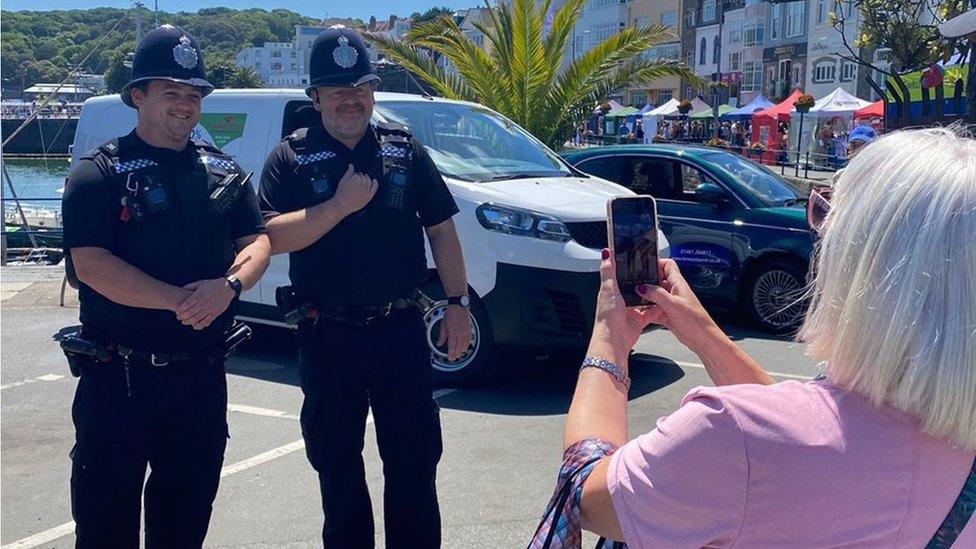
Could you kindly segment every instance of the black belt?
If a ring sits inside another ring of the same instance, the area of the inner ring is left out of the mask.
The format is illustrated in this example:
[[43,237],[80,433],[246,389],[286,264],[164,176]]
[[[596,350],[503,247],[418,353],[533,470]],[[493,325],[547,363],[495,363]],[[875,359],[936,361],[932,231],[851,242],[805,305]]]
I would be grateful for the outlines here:
[[420,303],[416,299],[408,298],[401,298],[379,306],[361,306],[357,307],[326,305],[315,305],[319,317],[339,322],[361,326],[377,324],[395,317],[397,313],[410,309],[421,309]]
[[171,363],[185,362],[207,358],[216,358],[220,353],[218,349],[214,349],[207,351],[190,352],[182,351],[160,352],[151,352],[138,350],[116,344],[115,349],[116,354],[128,362],[133,363],[145,363],[153,366],[160,367],[166,366]]

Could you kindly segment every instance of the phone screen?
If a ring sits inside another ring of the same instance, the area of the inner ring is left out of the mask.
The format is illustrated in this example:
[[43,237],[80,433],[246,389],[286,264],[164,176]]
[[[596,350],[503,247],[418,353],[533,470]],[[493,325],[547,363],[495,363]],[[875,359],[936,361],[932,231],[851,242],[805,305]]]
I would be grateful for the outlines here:
[[647,196],[612,199],[610,206],[610,221],[612,229],[612,241],[616,264],[616,275],[618,286],[627,306],[635,306],[644,304],[644,300],[636,293],[635,288],[638,284],[658,284],[658,252],[656,211],[653,199]]

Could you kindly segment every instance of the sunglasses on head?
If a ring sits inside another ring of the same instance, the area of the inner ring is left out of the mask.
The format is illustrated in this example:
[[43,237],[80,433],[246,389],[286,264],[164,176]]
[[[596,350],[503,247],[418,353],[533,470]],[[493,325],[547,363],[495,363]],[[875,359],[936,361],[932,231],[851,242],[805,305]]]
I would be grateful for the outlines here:
[[807,203],[807,220],[812,230],[820,235],[823,224],[830,209],[830,200],[832,196],[833,188],[826,186],[812,186],[809,199]]

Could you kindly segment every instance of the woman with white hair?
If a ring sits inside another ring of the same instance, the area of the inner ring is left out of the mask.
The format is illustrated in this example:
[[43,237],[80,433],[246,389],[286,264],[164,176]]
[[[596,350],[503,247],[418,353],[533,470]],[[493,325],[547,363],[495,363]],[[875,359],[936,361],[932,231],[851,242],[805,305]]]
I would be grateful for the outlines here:
[[[718,328],[702,307],[672,260],[661,261],[661,287],[637,288],[652,305],[645,309],[626,309],[614,281],[611,255],[605,250],[594,332],[567,421],[564,440],[566,452],[561,484],[577,491],[562,510],[568,525],[574,521],[573,501],[578,502],[583,528],[635,547],[950,547],[976,547],[976,521],[970,519],[976,495],[976,141],[948,128],[895,132],[878,139],[853,160],[837,186],[816,256],[811,305],[799,334],[810,355],[825,365],[825,378],[805,383],[774,381]],[[676,412],[658,421],[656,428],[627,442],[628,353],[648,323],[663,324],[701,359],[717,388],[693,388]],[[562,524],[553,537],[556,546],[575,542],[571,529]]]

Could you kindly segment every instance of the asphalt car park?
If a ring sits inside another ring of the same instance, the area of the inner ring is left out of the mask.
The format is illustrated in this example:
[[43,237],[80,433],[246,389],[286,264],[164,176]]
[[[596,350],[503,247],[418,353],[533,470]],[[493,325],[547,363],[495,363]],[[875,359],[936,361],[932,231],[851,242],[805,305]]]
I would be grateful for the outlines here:
[[[576,365],[559,356],[547,359],[499,355],[497,373],[476,385],[462,388],[440,387],[433,393],[440,406],[445,449],[437,477],[445,548],[525,547],[550,496],[561,455],[562,429],[576,377]],[[3,338],[0,350],[0,483],[0,549],[63,548],[73,544],[68,481],[73,432],[69,413],[75,385],[53,336],[63,327],[77,324],[77,308],[58,306],[59,278],[20,280],[5,268],[0,316]],[[317,480],[306,460],[297,418],[302,400],[293,338],[282,330],[260,328],[241,353],[228,361],[230,439],[206,547],[291,548],[320,546],[321,511]],[[655,420],[676,408],[685,392],[696,386],[711,384],[696,356],[682,347],[669,332],[658,330],[642,336],[632,360],[630,435],[652,430]],[[808,379],[819,373],[816,365],[790,340],[753,329],[731,318],[721,320],[731,335],[779,380]],[[382,468],[371,427],[366,431],[366,467],[377,523],[377,545],[382,547]]]

